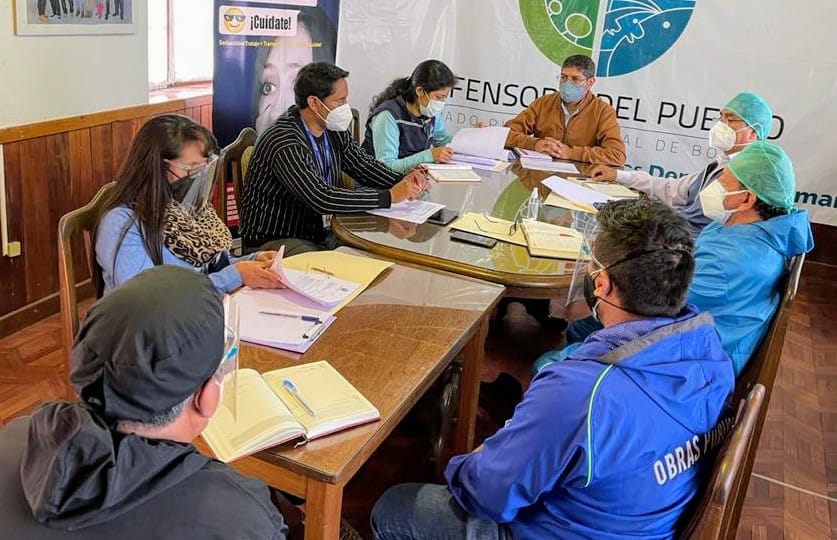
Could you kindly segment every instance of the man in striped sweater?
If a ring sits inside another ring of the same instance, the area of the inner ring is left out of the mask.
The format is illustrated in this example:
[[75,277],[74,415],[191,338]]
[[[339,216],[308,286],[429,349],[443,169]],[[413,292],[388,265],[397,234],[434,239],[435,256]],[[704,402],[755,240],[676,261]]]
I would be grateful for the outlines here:
[[[416,170],[403,176],[380,163],[354,143],[347,130],[353,117],[348,102],[347,71],[326,62],[314,62],[299,70],[294,87],[296,105],[292,106],[259,136],[249,163],[244,186],[240,225],[246,252],[252,252],[285,246],[285,255],[336,248],[337,241],[330,229],[331,214],[358,212],[380,208],[389,208],[391,204],[418,197],[428,186],[424,174]],[[354,189],[343,188],[338,185],[343,171],[361,185]]]

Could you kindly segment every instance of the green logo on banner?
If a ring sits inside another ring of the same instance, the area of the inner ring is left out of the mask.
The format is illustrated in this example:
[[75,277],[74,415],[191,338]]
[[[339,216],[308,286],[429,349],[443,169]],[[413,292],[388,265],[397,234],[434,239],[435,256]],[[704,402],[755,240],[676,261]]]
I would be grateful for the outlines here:
[[525,28],[536,46],[553,63],[560,65],[567,56],[583,53],[597,61],[597,76],[612,76],[625,74],[638,70],[656,60],[674,44],[686,27],[694,10],[695,0],[518,0]]
[[594,30],[600,3],[587,0],[520,0],[520,9],[526,30],[539,50],[553,62],[560,65],[567,56],[578,54],[592,55],[595,34]]

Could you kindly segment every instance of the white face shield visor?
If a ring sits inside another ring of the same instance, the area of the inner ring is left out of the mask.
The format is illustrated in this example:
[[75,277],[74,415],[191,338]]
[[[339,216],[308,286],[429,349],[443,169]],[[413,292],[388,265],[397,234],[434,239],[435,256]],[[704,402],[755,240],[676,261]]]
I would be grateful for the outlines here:
[[205,163],[193,166],[189,166],[175,162],[170,162],[171,169],[181,177],[170,184],[173,199],[177,202],[186,213],[196,215],[207,203],[212,193],[216,178],[216,172],[218,161],[218,156],[210,155]]
[[592,254],[592,249],[598,229],[597,215],[592,213],[573,210],[572,228],[582,234],[582,247],[573,270],[566,303],[568,305],[572,302],[583,298],[583,289],[584,277],[587,272],[588,262]]
[[226,295],[224,299],[225,323],[225,338],[224,353],[218,368],[213,376],[214,380],[218,383],[221,390],[221,397],[219,405],[227,408],[236,420],[237,416],[238,395],[237,380],[237,375],[239,364],[239,354],[240,340],[239,325],[240,318],[238,305],[231,296]]

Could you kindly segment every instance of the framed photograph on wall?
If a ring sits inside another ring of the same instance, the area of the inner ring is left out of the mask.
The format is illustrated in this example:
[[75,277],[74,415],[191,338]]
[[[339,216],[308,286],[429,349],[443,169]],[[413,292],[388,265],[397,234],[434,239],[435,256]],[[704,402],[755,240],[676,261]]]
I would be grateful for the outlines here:
[[132,34],[136,32],[136,8],[137,0],[13,0],[16,18],[16,34],[21,36],[28,35],[92,35],[115,34]]

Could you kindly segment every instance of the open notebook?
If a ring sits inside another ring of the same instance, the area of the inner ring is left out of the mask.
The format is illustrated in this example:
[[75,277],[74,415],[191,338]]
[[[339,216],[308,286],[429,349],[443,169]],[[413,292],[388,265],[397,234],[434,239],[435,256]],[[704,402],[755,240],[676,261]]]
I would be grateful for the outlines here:
[[520,224],[527,242],[528,251],[532,256],[565,259],[575,259],[580,255],[582,248],[582,235],[573,229],[538,221],[525,219]]
[[[224,398],[204,431],[202,436],[219,460],[228,462],[270,447],[294,440],[307,441],[355,426],[381,419],[379,411],[333,367],[327,361],[319,361],[260,374],[253,369],[239,369],[234,380],[229,374],[224,382]],[[294,396],[283,384],[284,379],[291,381],[302,401]],[[313,411],[314,415],[306,409],[306,404]]]

